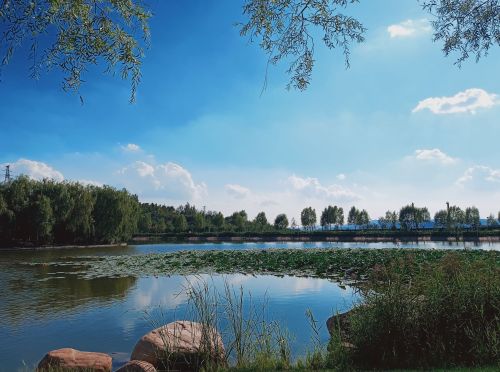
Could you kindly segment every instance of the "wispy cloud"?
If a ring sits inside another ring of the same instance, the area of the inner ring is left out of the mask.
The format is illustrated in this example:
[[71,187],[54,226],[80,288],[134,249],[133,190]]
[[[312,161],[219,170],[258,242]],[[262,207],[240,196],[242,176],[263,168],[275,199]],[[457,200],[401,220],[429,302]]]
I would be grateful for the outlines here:
[[472,88],[448,97],[433,97],[422,100],[418,104],[412,111],[413,113],[427,109],[435,114],[448,114],[469,113],[474,114],[477,109],[486,109],[494,106],[500,104],[500,98],[495,94],[486,92],[484,89]]
[[139,152],[141,151],[141,147],[139,145],[131,143],[129,143],[129,144],[121,146],[122,151],[127,152],[136,153],[134,152]]
[[399,23],[391,25],[387,27],[387,31],[391,38],[404,38],[411,37],[431,32],[432,28],[428,20],[426,19],[421,19],[415,20],[409,19]]
[[246,197],[250,194],[250,190],[247,188],[243,186],[236,184],[226,184],[224,188],[225,188],[226,193],[227,193],[231,196],[237,199],[242,199]]
[[359,200],[360,196],[350,189],[346,187],[337,184],[327,185],[322,185],[318,179],[309,177],[304,178],[293,175],[288,178],[288,182],[294,190],[301,193],[307,197],[313,197],[323,199],[327,199],[339,201],[352,201]]
[[459,160],[452,157],[441,151],[440,149],[435,148],[433,149],[420,149],[416,150],[414,156],[416,160],[441,164],[442,165],[449,165],[454,164]]
[[464,173],[456,182],[456,184],[463,187],[469,185],[473,185],[481,187],[488,186],[493,186],[498,189],[500,182],[500,169],[494,169],[490,167],[482,165],[476,165],[467,169]]

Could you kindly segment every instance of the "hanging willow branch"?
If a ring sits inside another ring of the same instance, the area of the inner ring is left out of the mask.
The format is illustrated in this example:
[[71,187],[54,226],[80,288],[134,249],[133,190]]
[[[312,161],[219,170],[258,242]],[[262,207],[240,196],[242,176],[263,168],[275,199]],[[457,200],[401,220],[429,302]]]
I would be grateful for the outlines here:
[[150,14],[139,1],[127,0],[0,0],[0,23],[3,32],[0,41],[2,56],[2,66],[7,65],[16,50],[27,41],[30,45],[29,59],[30,63],[30,76],[38,79],[43,69],[59,68],[65,74],[62,83],[63,90],[79,91],[83,76],[89,65],[96,65],[100,62],[104,62],[106,72],[114,73],[118,67],[123,79],[131,79],[131,102],[135,101],[137,88],[141,77],[140,69],[143,51],[138,34],[142,36],[143,44],[147,45],[149,34],[148,22]]

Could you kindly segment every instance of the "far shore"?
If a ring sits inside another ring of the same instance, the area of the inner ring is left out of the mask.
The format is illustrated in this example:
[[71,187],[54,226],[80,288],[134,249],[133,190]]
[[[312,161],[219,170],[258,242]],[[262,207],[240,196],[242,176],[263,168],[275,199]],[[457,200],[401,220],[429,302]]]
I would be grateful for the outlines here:
[[261,243],[270,242],[327,242],[358,243],[389,243],[396,244],[400,243],[439,242],[459,243],[463,242],[482,243],[496,243],[500,242],[500,234],[496,235],[478,236],[466,235],[458,236],[450,234],[421,234],[403,235],[399,234],[375,235],[365,234],[367,233],[337,235],[319,232],[311,233],[287,234],[211,234],[160,234],[136,235],[131,239],[130,244],[173,243],[234,243],[257,242]]
[[97,248],[121,247],[128,246],[128,243],[117,243],[113,244],[105,244],[83,245],[78,245],[74,244],[70,245],[54,245],[32,246],[12,246],[0,247],[0,252],[3,251],[36,250],[47,250],[70,249],[74,249]]
[[500,231],[486,234],[480,231],[479,234],[470,232],[464,232],[458,235],[441,232],[412,232],[403,234],[399,231],[393,232],[377,232],[361,230],[357,231],[323,231],[284,233],[265,232],[261,233],[176,233],[154,234],[138,234],[132,237],[128,242],[109,244],[83,244],[49,245],[39,245],[29,242],[0,246],[0,251],[41,250],[75,249],[96,248],[125,247],[129,245],[152,244],[160,244],[164,243],[175,244],[238,243],[301,243],[329,242],[334,243],[386,243],[396,245],[406,243],[419,243],[434,242],[456,244],[464,243],[487,244],[500,243]]

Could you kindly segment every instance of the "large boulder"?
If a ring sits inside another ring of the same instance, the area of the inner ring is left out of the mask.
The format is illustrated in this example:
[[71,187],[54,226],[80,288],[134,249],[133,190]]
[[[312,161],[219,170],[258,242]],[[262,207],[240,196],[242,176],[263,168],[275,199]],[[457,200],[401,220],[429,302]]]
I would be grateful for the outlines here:
[[65,348],[51,351],[45,355],[43,359],[38,363],[37,371],[48,371],[51,369],[56,369],[61,372],[66,371],[70,371],[75,372],[80,371],[111,372],[112,368],[112,359],[109,355],[102,353],[80,351],[70,348]]
[[157,370],[152,364],[145,361],[133,360],[127,363],[116,371],[117,372],[157,372]]
[[158,370],[197,371],[203,366],[224,365],[226,360],[224,347],[221,336],[216,330],[211,327],[205,326],[199,323],[187,321],[176,321],[156,329],[145,335],[139,340],[134,349],[131,356],[131,360],[139,360],[148,362],[155,366]]

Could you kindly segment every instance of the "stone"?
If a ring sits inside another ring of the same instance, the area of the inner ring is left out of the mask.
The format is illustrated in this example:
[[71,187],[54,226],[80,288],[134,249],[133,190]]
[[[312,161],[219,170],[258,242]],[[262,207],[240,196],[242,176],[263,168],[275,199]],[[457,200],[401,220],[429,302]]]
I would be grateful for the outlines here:
[[127,363],[116,371],[117,372],[157,372],[157,370],[152,364],[145,361],[133,360]]
[[50,368],[57,368],[59,372],[70,371],[74,372],[79,371],[111,372],[112,368],[112,359],[109,355],[102,353],[80,351],[70,348],[62,348],[64,349],[53,350],[46,354],[42,360],[38,363],[37,371],[41,372],[50,370]]
[[349,318],[351,314],[352,310],[342,313],[340,313],[329,318],[326,322],[327,328],[330,334],[332,335],[336,327],[340,325],[340,333],[343,340],[349,339],[350,322]]
[[149,362],[159,370],[197,371],[202,367],[208,365],[225,365],[226,361],[224,346],[220,334],[214,329],[195,322],[185,321],[176,321],[156,329],[143,336],[137,343],[131,355],[131,360],[137,360]]

